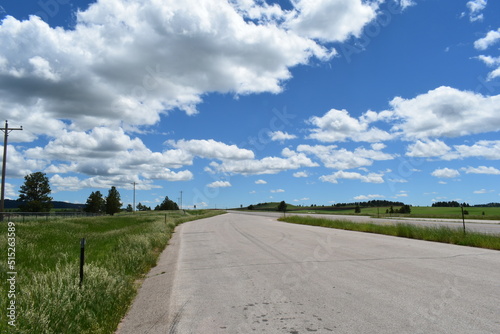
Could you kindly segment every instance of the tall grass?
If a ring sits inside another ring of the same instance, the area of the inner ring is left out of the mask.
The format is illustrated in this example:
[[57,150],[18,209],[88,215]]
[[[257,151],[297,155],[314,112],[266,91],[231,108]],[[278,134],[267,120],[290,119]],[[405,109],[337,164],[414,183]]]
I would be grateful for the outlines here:
[[[1,317],[0,333],[113,333],[130,305],[136,293],[137,287],[136,281],[149,271],[156,263],[158,256],[168,243],[176,225],[183,222],[215,215],[221,212],[203,212],[199,211],[186,216],[181,216],[177,213],[161,214],[141,214],[122,216],[72,219],[52,221],[32,221],[16,223],[16,269],[17,273],[16,292],[17,319],[15,328],[8,326],[6,316],[7,298],[7,251],[0,256]],[[86,237],[84,277],[83,286],[79,286],[79,273],[80,239]],[[7,227],[5,222],[1,225],[0,250],[6,250]]]
[[317,226],[340,229],[372,233],[394,236],[446,243],[497,250],[500,250],[500,235],[485,234],[474,232],[463,233],[464,230],[446,227],[424,227],[407,224],[385,225],[366,223],[357,223],[345,220],[333,220],[322,218],[318,218],[307,216],[291,216],[284,218],[278,220],[291,223]]

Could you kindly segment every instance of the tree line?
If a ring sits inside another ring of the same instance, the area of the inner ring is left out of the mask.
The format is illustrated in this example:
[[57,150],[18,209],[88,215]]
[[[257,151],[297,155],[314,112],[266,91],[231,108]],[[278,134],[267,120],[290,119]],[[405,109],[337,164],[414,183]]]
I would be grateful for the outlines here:
[[432,204],[432,207],[461,207],[461,206],[465,207],[469,207],[471,206],[467,203],[460,203],[456,201],[439,201]]
[[[45,173],[41,172],[36,172],[25,176],[24,184],[20,188],[18,201],[20,201],[19,210],[23,212],[48,212],[53,208],[50,183]],[[118,212],[122,211],[122,205],[120,193],[113,185],[109,190],[106,197],[99,191],[93,191],[87,199],[85,206],[83,210],[89,213],[108,214],[113,215]],[[154,210],[179,210],[178,204],[171,200],[166,196],[162,203],[156,206]],[[146,211],[151,210],[151,208],[139,202],[136,208],[140,211]],[[132,211],[132,205],[128,204],[127,211]]]
[[337,203],[333,206],[336,207],[347,207],[351,206],[370,207],[378,207],[399,206],[403,206],[406,204],[405,203],[397,201],[379,200],[371,200],[369,201],[362,202],[344,203]]
[[92,192],[88,198],[85,206],[84,211],[90,213],[96,213],[100,214],[104,213],[113,215],[121,211],[122,203],[120,194],[116,188],[117,187],[112,186],[108,192],[108,196],[104,197],[102,193],[99,191]]
[[411,212],[411,206],[409,205],[403,205],[398,209],[394,209],[391,205],[389,209],[386,209],[386,214],[400,213],[403,214],[410,214]]
[[[121,204],[120,199],[120,195],[114,186],[109,190],[108,196],[105,199],[99,191],[92,192],[87,201],[86,205],[84,209],[86,212],[99,213],[113,214],[121,211],[122,202]],[[156,206],[154,210],[179,210],[178,204],[171,200],[166,196],[162,203]],[[139,202],[139,204],[135,207],[139,211],[151,211],[151,207],[146,206]],[[131,203],[127,205],[126,211],[131,212],[133,211]]]
[[[23,212],[48,212],[53,208],[50,183],[45,173],[41,172],[36,172],[25,176],[25,180],[23,185],[20,188],[18,201],[20,201],[19,209]],[[114,214],[121,211],[122,201],[121,203],[120,195],[116,187],[112,186],[108,192],[108,196],[104,197],[100,191],[92,192],[87,200],[84,211],[91,213],[104,213],[113,215]]]

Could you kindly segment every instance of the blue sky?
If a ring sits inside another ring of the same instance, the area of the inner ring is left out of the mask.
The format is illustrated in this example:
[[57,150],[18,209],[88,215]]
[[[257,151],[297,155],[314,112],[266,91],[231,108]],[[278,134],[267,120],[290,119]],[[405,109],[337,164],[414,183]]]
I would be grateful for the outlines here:
[[154,1],[119,0],[87,1],[50,0],[24,3],[9,0],[0,6],[0,119],[8,119],[11,127],[23,126],[24,130],[12,132],[9,137],[6,198],[16,199],[25,175],[42,170],[49,177],[55,200],[84,203],[91,192],[98,190],[105,194],[112,185],[118,187],[125,205],[133,202],[132,182],[136,182],[136,201],[154,207],[166,196],[178,201],[182,190],[183,207],[219,208],[282,200],[299,205],[362,201],[374,199],[396,200],[415,205],[430,205],[435,201],[457,200],[476,204],[500,201],[500,15],[500,3],[492,1],[420,0],[334,0],[256,1],[252,0]]

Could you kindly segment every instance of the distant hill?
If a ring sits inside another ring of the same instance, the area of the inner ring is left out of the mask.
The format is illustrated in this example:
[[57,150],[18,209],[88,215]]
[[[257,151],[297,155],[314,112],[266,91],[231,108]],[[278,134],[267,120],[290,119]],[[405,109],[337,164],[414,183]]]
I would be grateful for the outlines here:
[[496,203],[494,202],[492,203],[484,204],[474,205],[474,207],[500,207],[500,203]]
[[[85,204],[78,204],[70,203],[59,201],[52,201],[53,207],[55,209],[63,209],[82,210],[85,206]],[[17,209],[22,202],[20,201],[15,200],[5,199],[4,205],[5,209]]]
[[372,200],[363,202],[341,203],[338,203],[333,206],[337,207],[341,207],[345,206],[345,207],[349,206],[350,207],[359,205],[361,207],[387,207],[392,206],[396,207],[405,205],[405,203],[397,201],[379,200]]
[[[265,203],[260,203],[248,206],[249,207],[244,207],[243,209],[257,210],[272,211],[276,211],[279,204],[279,202],[267,202]],[[287,203],[287,210],[295,210],[300,209],[300,207],[290,204]]]
[[[343,203],[338,203],[334,205],[327,206],[323,205],[298,206],[291,204],[287,203],[287,211],[304,210],[313,210],[317,211],[321,210],[330,211],[334,211],[353,210],[356,206],[365,207],[387,207],[391,206],[398,207],[405,205],[403,202],[380,200],[374,200],[365,202]],[[267,202],[265,203],[260,203],[251,205],[247,207],[243,207],[242,209],[258,210],[269,211],[276,211],[279,204],[279,202]]]

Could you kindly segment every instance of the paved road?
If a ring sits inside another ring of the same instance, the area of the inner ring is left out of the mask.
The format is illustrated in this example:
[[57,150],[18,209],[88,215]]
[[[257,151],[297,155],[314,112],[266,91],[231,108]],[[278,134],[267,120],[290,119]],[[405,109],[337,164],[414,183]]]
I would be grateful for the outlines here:
[[[291,212],[286,215],[305,215],[336,220],[337,219],[343,219],[357,222],[381,224],[394,224],[401,223],[432,227],[439,226],[446,226],[452,228],[463,229],[463,221],[460,219],[441,219],[419,218],[373,218],[369,216],[355,215],[343,215],[321,214],[311,214],[295,213]],[[466,230],[491,234],[500,234],[500,221],[496,220],[471,220],[466,219]],[[278,212],[246,211],[229,211],[233,213],[256,215],[271,217],[282,217],[283,214]]]
[[500,252],[386,236],[283,223],[267,217],[229,213],[221,216],[186,223],[179,226],[170,245],[162,255],[159,265],[148,275],[130,312],[117,333],[221,334],[252,333],[500,333]]

